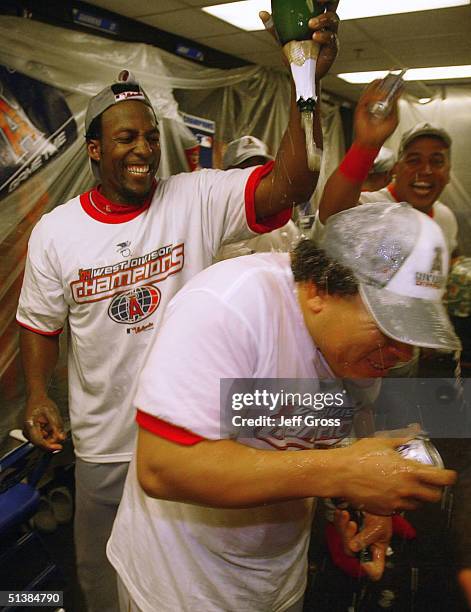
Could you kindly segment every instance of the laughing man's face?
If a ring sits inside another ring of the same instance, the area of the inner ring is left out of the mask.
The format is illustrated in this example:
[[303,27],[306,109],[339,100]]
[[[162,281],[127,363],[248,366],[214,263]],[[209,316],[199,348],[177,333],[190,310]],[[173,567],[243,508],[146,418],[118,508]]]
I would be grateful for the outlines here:
[[450,165],[450,150],[440,138],[427,136],[420,136],[412,141],[406,148],[401,158],[395,166],[395,188],[399,200],[408,202],[415,208],[423,212],[428,212],[449,181]]
[[100,140],[93,141],[88,146],[89,156],[99,163],[103,195],[115,203],[140,206],[151,191],[153,179],[158,168],[161,154],[159,132],[154,113],[148,105],[136,100],[127,100],[108,108],[102,115],[102,135]]

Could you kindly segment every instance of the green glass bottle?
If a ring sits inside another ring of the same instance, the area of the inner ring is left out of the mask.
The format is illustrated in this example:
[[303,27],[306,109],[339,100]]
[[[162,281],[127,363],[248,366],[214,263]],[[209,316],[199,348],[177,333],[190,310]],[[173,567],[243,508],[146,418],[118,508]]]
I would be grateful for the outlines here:
[[283,45],[288,42],[294,40],[306,40],[312,38],[312,31],[308,26],[308,21],[312,18],[322,13],[325,9],[315,0],[271,0],[271,6],[272,16],[279,39]]

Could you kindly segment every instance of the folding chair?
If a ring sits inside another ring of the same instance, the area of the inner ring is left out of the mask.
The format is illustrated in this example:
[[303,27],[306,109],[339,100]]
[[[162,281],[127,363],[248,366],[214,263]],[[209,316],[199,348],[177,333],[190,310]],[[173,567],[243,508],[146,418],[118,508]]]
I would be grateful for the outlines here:
[[[39,535],[29,526],[28,521],[38,509],[40,497],[38,485],[51,460],[52,454],[47,453],[28,442],[19,446],[0,458],[0,582],[2,590],[15,591],[56,590],[64,583],[60,570],[52,560]],[[0,608],[1,612],[13,611],[18,612],[22,609],[17,606]]]

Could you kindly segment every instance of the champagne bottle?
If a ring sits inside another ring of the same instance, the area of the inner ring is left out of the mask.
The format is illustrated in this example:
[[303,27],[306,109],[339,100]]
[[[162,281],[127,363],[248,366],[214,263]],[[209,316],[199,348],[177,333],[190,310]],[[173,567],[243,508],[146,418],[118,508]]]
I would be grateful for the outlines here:
[[293,40],[311,40],[312,32],[308,25],[308,21],[313,17],[317,16],[323,12],[323,8],[321,8],[315,0],[272,0],[271,4],[272,10],[272,15],[277,33],[280,41],[283,45]]
[[301,113],[302,124],[306,134],[306,145],[308,164],[311,170],[316,171],[320,169],[322,152],[316,147],[313,136],[314,113],[318,97],[316,91],[315,75],[317,59],[319,52],[319,45],[312,40],[312,31],[308,25],[310,19],[322,13],[324,9],[314,0],[271,0],[272,16],[279,39],[283,46],[283,50],[289,61],[292,74],[296,89],[297,105]]

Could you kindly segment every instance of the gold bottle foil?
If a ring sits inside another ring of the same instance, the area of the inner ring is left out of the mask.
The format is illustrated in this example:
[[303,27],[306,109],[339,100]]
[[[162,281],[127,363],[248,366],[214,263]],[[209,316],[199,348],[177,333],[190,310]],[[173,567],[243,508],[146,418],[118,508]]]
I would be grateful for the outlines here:
[[319,45],[312,40],[308,40],[298,41],[294,40],[285,44],[283,48],[284,52],[290,63],[292,63],[298,66],[302,66],[308,58],[316,60],[319,54]]

